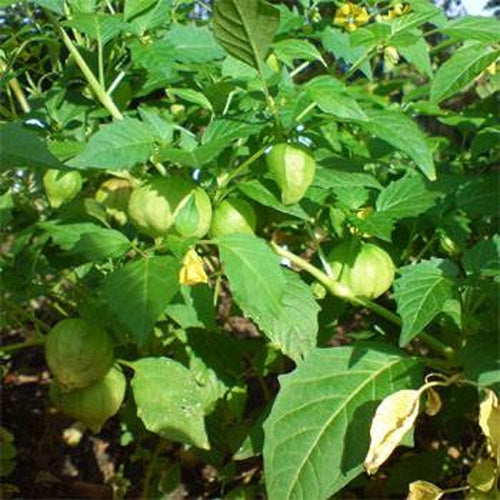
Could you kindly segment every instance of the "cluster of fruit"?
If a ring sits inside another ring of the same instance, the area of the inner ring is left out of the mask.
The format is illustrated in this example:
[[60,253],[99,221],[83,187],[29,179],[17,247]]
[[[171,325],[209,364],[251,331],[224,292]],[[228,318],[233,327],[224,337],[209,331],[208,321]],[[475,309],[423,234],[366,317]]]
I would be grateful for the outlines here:
[[[174,176],[168,178],[162,177],[153,177],[135,187],[130,180],[119,178],[109,179],[101,185],[95,196],[96,200],[104,206],[108,215],[118,223],[123,225],[128,218],[140,232],[154,238],[161,237],[173,231],[185,238],[193,237],[201,238],[208,233],[213,237],[231,233],[254,233],[256,226],[256,217],[253,207],[244,200],[230,197],[222,200],[213,211],[210,199],[206,192],[190,179]],[[280,189],[282,202],[287,205],[296,203],[301,200],[314,178],[315,168],[314,159],[301,149],[285,144],[274,145],[265,159],[270,172]],[[75,198],[82,186],[82,178],[78,171],[62,172],[51,170],[44,176],[44,184],[49,203],[54,209]]]
[[60,321],[48,333],[45,346],[46,361],[53,375],[53,380],[49,392],[51,400],[62,411],[78,420],[94,432],[98,432],[107,420],[117,412],[124,398],[126,386],[126,379],[120,368],[114,364],[114,346],[109,334],[100,326],[79,318],[71,318]]
[[[253,233],[256,228],[256,215],[251,204],[239,198],[228,197],[219,203],[213,212],[209,195],[191,179],[175,176],[166,178],[157,176],[136,185],[128,179],[114,178],[104,181],[94,197],[105,209],[108,215],[122,226],[129,220],[140,232],[153,238],[163,237],[172,232],[186,238],[201,238],[208,234],[213,237],[234,233]],[[114,363],[113,343],[107,332],[100,326],[79,318],[61,320],[49,333],[46,342],[46,359],[54,378],[50,393],[53,402],[64,412],[77,419],[94,431],[99,431],[105,421],[118,411],[125,394],[126,380],[122,372]],[[331,278],[345,286],[349,294],[374,299],[386,292],[393,282],[395,269],[391,257],[379,246],[353,239],[336,246],[328,257]],[[316,167],[314,159],[301,149],[285,144],[279,144],[272,147],[266,157],[267,168],[280,189],[282,204],[289,205],[300,201],[313,181]],[[74,198],[82,188],[82,179],[78,170],[64,173],[50,170],[44,177],[44,184],[49,202],[54,209]]]

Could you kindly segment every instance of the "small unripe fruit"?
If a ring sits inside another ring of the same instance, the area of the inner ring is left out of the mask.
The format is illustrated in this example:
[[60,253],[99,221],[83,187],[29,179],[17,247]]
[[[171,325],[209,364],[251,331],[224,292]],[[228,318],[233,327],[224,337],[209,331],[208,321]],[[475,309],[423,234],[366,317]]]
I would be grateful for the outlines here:
[[47,363],[51,371],[57,380],[63,391],[67,391],[88,386],[101,378],[106,374],[113,362],[113,344],[107,332],[98,325],[91,323],[79,318],[73,318],[60,321],[48,333],[45,345],[45,354]]
[[175,219],[175,227],[178,233],[185,238],[194,237],[200,238],[206,235],[209,230],[212,218],[212,208],[210,199],[206,192],[201,188],[197,187],[190,192],[181,202],[174,215]]
[[99,432],[106,421],[118,411],[123,401],[126,387],[126,379],[120,369],[112,367],[105,376],[93,384],[82,389],[77,389],[70,392],[64,392],[55,382],[51,385],[49,393],[51,401],[63,412],[79,421],[94,432]]
[[107,214],[111,217],[116,220],[118,224],[123,225],[127,222],[127,211],[129,200],[133,190],[133,185],[128,179],[112,178],[102,183],[95,195],[95,200],[102,204],[105,208]]
[[288,205],[296,203],[301,200],[314,179],[315,171],[315,160],[303,150],[296,148],[284,143],[273,146],[266,158],[266,162],[270,172],[281,190],[281,199],[283,204]]
[[54,208],[59,208],[61,205],[70,201],[80,192],[82,185],[82,177],[79,171],[74,170],[66,172],[52,169],[46,172],[43,178],[43,182],[47,198],[51,207]]
[[201,237],[205,235],[210,226],[212,211],[209,197],[201,188],[197,188],[191,181],[178,177],[170,178],[157,178],[141,185],[134,190],[129,200],[128,212],[132,222],[138,230],[154,238],[164,236],[176,226],[177,232],[183,237]]
[[379,247],[370,243],[361,243],[353,241],[347,241],[340,244],[333,249],[328,257],[334,278],[350,290],[353,295],[374,299],[380,296],[390,288],[394,279],[395,267],[389,254]]
[[247,201],[240,199],[226,199],[219,204],[214,213],[210,230],[210,234],[214,237],[226,235],[226,234],[241,233],[253,234],[256,227],[256,216],[253,208]]

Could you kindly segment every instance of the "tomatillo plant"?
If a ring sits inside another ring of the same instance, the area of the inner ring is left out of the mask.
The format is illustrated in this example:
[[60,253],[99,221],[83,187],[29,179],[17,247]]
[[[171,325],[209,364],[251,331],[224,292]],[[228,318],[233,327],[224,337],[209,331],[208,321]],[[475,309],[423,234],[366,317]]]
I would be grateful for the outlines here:
[[[96,461],[87,451],[106,448],[106,484],[117,498],[207,497],[324,500],[334,497],[418,498],[494,498],[498,491],[498,321],[500,243],[498,201],[498,96],[499,22],[494,17],[448,17],[432,0],[384,1],[149,0],[41,1],[6,5],[2,7],[0,174],[0,296],[5,416],[2,420],[3,444],[10,458],[5,479],[22,498],[47,496],[46,485],[29,478],[55,477],[50,497],[68,496],[67,468],[59,469],[64,428],[80,430],[77,456]],[[80,480],[100,482],[82,467]]]

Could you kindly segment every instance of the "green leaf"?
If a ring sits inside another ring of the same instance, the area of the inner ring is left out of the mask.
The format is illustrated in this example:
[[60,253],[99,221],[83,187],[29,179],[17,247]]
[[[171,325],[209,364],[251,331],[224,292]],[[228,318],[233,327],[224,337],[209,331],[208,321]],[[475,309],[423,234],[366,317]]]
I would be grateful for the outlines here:
[[471,217],[491,216],[495,217],[498,213],[498,180],[496,172],[471,176],[464,182],[458,186],[455,196],[455,200],[456,208],[467,213]]
[[199,167],[208,163],[218,156],[221,151],[231,145],[223,140],[215,140],[209,143],[204,144],[190,151],[176,148],[166,147],[160,148],[159,155],[159,159],[162,161],[168,161],[192,167]]
[[125,252],[130,249],[130,242],[126,236],[119,231],[112,229],[99,228],[92,231],[83,233],[80,238],[71,249],[71,253],[88,261],[92,261],[96,262],[108,258],[117,258],[123,256]]
[[253,178],[252,180],[239,184],[238,189],[249,198],[263,205],[274,209],[280,212],[288,214],[303,220],[310,220],[310,216],[297,204],[293,205],[283,205],[280,200],[280,195],[272,191],[270,183],[265,181],[263,182]]
[[278,59],[282,61],[289,67],[294,67],[294,61],[298,59],[299,60],[313,61],[318,60],[324,65],[326,64],[317,48],[311,43],[306,40],[292,39],[286,39],[274,43],[273,46],[275,52]]
[[431,150],[424,134],[415,122],[402,113],[386,110],[381,111],[367,111],[369,121],[360,121],[359,125],[367,131],[385,141],[397,149],[411,157],[429,180],[436,180],[435,168]]
[[419,176],[406,176],[399,180],[390,183],[379,195],[376,201],[376,210],[395,220],[398,220],[409,217],[415,217],[425,212],[434,206],[437,197],[437,193],[430,191],[423,179]]
[[367,233],[368,234],[379,238],[385,241],[391,242],[391,235],[394,228],[395,221],[383,212],[375,212],[369,215],[365,218],[361,218],[357,216],[352,216],[348,217],[348,221],[358,229],[361,234]]
[[74,15],[66,24],[76,29],[94,39],[100,39],[103,45],[110,41],[126,27],[120,16],[107,14],[85,13],[81,13]]
[[490,239],[481,240],[471,248],[466,250],[462,257],[462,264],[467,274],[473,274],[492,277],[500,275],[500,235],[496,234]]
[[414,64],[416,68],[426,75],[432,77],[433,73],[429,51],[429,47],[424,38],[422,37],[418,39],[418,40],[411,44],[406,46],[397,46],[398,50],[401,54],[409,63]]
[[202,144],[207,144],[216,141],[225,142],[227,147],[233,144],[229,144],[238,139],[246,138],[252,135],[257,134],[263,129],[263,123],[250,123],[242,122],[237,119],[219,119],[211,122],[207,127],[202,137]]
[[68,251],[74,248],[75,246],[85,233],[90,233],[99,231],[103,229],[102,227],[92,223],[82,223],[60,224],[60,221],[46,221],[38,224],[38,226],[44,230],[50,237],[55,245],[59,246],[62,249]]
[[245,311],[250,311],[254,314],[265,315],[279,315],[281,311],[281,302],[285,291],[286,283],[285,278],[280,268],[278,256],[268,247],[264,241],[252,235],[246,234],[232,234],[218,237],[215,241],[219,248],[220,256],[225,272],[229,280],[231,291],[237,304]]
[[38,134],[32,130],[24,127],[18,123],[2,123],[0,126],[0,170],[19,167],[38,168],[44,169],[49,168],[64,169],[64,165],[54,156],[49,151],[45,143],[40,139]]
[[192,89],[168,88],[167,92],[176,96],[184,100],[198,105],[201,107],[210,111],[213,111],[212,106],[209,100],[200,92],[196,91]]
[[[325,49],[333,53],[337,59],[343,59],[346,63],[350,64],[354,63],[365,54],[365,47],[361,46],[355,47],[351,46],[351,42],[349,34],[345,33],[338,29],[327,26],[321,36],[321,42]],[[372,71],[369,61],[365,61],[359,68],[370,80],[372,77]]]
[[313,185],[327,189],[334,189],[338,188],[349,189],[353,189],[359,187],[373,188],[379,190],[383,188],[373,175],[367,173],[342,171],[331,168],[317,167],[314,180]]
[[142,13],[148,9],[156,3],[156,0],[126,0],[124,7],[124,17],[125,21],[129,21],[134,17]]
[[195,286],[181,286],[180,294],[166,306],[165,313],[180,325],[183,329],[196,328],[215,329],[215,311],[212,290],[206,285],[200,284]]
[[326,500],[364,470],[362,464],[368,450],[370,424],[377,405],[384,397],[398,390],[416,388],[421,384],[421,370],[417,361],[388,350],[377,350],[364,346],[360,347],[339,347],[327,349],[316,349],[290,374],[279,377],[281,387],[268,419],[265,423],[264,464],[267,491],[269,500],[305,499]]
[[61,0],[36,0],[34,3],[45,9],[46,9],[59,15],[62,15],[64,11],[64,5],[63,7],[64,2]]
[[472,140],[471,147],[471,151],[472,155],[476,157],[482,154],[487,153],[496,148],[500,142],[500,128],[494,127],[486,127],[477,133]]
[[355,99],[347,95],[343,85],[337,80],[331,77],[325,77],[321,76],[313,79],[306,86],[307,92],[309,96],[319,107],[324,112],[330,114],[340,119],[366,120],[367,116],[360,107]]
[[172,9],[172,0],[125,0],[124,16],[130,27],[134,30],[136,34],[141,35],[147,30],[151,30],[160,26],[168,24],[170,20],[170,16]]
[[297,363],[301,361],[315,348],[318,325],[317,317],[320,309],[314,298],[310,287],[303,282],[297,274],[291,271],[285,271],[286,285],[285,292],[282,298],[280,311],[278,315],[271,315],[261,314],[259,310],[254,311],[243,308],[243,311],[251,317],[274,346]]
[[4,229],[7,224],[11,221],[12,217],[12,211],[15,206],[11,191],[9,190],[4,193],[5,194],[0,195],[0,229]]
[[130,43],[131,57],[135,67],[144,68],[147,72],[147,79],[141,90],[140,95],[146,95],[153,90],[164,87],[171,80],[174,73],[174,66],[175,62],[174,55],[174,48],[170,42],[166,40],[155,40],[149,44],[143,44],[137,41]]
[[219,44],[232,56],[260,70],[271,45],[279,25],[279,12],[272,6],[261,0],[246,0],[242,2],[238,0],[215,0],[214,8],[213,26],[214,34]]
[[498,355],[500,347],[500,342],[499,337],[495,331],[485,331],[483,330],[467,340],[467,344],[463,350],[462,355],[464,363],[464,369],[466,378],[485,386],[489,386],[496,391],[500,391],[500,358]]
[[[442,11],[440,9],[435,7],[421,12],[415,12],[396,18],[389,22],[391,29],[391,34],[388,40],[388,44],[393,44],[398,45],[404,37],[404,35],[411,34],[413,29],[429,21]],[[422,36],[420,32],[420,36]]]
[[430,97],[431,101],[436,102],[440,102],[454,95],[470,84],[474,82],[475,78],[493,62],[500,56],[500,49],[494,50],[486,43],[477,43],[463,47],[454,53],[437,71],[431,86]]
[[81,154],[71,160],[68,164],[75,167],[117,170],[128,170],[140,163],[146,163],[153,150],[154,145],[152,129],[149,125],[133,118],[126,118],[101,127],[98,132],[92,136],[89,142]]
[[438,259],[433,259],[429,261],[424,261],[400,268],[401,277],[394,282],[394,289],[398,312],[401,316],[403,325],[399,341],[400,346],[405,346],[427,326],[437,315],[446,309],[448,300],[457,298],[457,285],[455,277],[457,272],[456,266],[449,261]]
[[228,402],[228,395],[232,388],[241,387],[242,357],[246,351],[242,343],[229,335],[221,333],[209,332],[200,335],[200,331],[190,331],[180,335],[185,351],[181,355],[187,355],[189,359],[188,366],[191,373],[197,384],[202,388],[204,401],[205,414],[212,413],[216,406],[217,402],[224,398]]
[[143,358],[133,363],[134,375],[131,384],[137,407],[137,414],[149,431],[156,433],[169,440],[191,444],[203,449],[210,449],[204,423],[203,398],[202,390],[196,383],[189,370],[179,363],[171,359],[160,357],[158,358]]
[[189,25],[176,25],[166,34],[165,39],[172,44],[175,60],[185,63],[202,63],[221,58],[224,56],[224,52],[216,42],[212,34],[206,26],[200,27],[193,24]]
[[125,264],[123,267],[111,273],[106,279],[103,285],[103,296],[118,319],[139,344],[145,344],[148,340],[154,325],[167,306],[179,290],[178,278],[181,264],[172,256],[146,258]]
[[493,17],[475,16],[465,16],[463,17],[457,17],[446,24],[440,31],[454,39],[463,41],[476,40],[482,42],[490,42],[492,43],[500,41],[500,24],[498,20]]

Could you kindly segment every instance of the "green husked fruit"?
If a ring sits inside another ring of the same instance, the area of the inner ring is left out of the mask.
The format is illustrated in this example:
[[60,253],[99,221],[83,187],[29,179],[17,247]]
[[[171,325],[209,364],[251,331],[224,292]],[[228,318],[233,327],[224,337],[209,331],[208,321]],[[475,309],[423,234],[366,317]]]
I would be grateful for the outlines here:
[[82,185],[82,177],[79,171],[74,170],[66,172],[52,169],[47,171],[43,178],[44,186],[47,198],[51,207],[54,208],[59,208],[61,205],[70,201],[80,192]]
[[354,241],[346,241],[335,247],[328,256],[334,278],[349,289],[356,296],[362,296],[371,299],[379,297],[389,289],[394,279],[395,267],[389,254],[379,247],[370,243],[361,243]]
[[210,199],[206,192],[201,188],[197,187],[190,192],[181,202],[175,214],[175,227],[178,233],[185,238],[194,237],[201,238],[207,234],[209,230],[212,218],[212,208]]
[[253,234],[256,227],[256,216],[253,208],[249,203],[244,200],[238,199],[226,199],[220,203],[216,209],[213,217],[210,232],[213,237],[222,236],[227,234],[240,233],[244,233]]
[[118,178],[111,178],[101,184],[95,195],[95,199],[104,206],[107,214],[115,220],[118,224],[123,225],[127,223],[127,211],[129,200],[133,190],[133,186],[130,180]]
[[118,411],[123,401],[126,387],[126,379],[120,369],[112,367],[105,376],[93,384],[82,389],[77,389],[70,392],[64,392],[55,382],[51,385],[49,393],[51,400],[61,411],[78,420],[94,432],[99,432],[106,421]]
[[128,212],[132,222],[139,231],[154,238],[161,236],[165,236],[174,223],[174,213],[180,202],[191,191],[191,186],[189,182],[180,178],[163,178],[159,177],[137,187],[133,192],[129,201]]
[[210,226],[212,211],[209,197],[201,188],[197,188],[191,181],[178,177],[170,178],[157,178],[140,186],[133,191],[129,201],[128,212],[131,220],[138,230],[154,238],[166,235],[174,226],[180,235],[186,237],[201,237],[205,235]]
[[68,391],[89,386],[106,374],[113,362],[114,356],[112,340],[106,331],[99,326],[79,318],[72,318],[60,321],[48,333],[45,345],[45,354],[47,363],[51,371],[57,380],[63,391]]
[[301,200],[314,179],[315,171],[315,160],[303,150],[296,148],[284,143],[273,146],[266,158],[266,162],[270,172],[281,190],[281,200],[284,205],[288,205],[296,203]]

